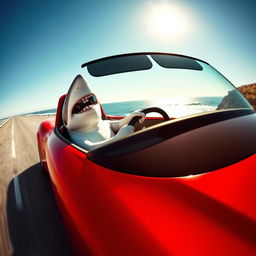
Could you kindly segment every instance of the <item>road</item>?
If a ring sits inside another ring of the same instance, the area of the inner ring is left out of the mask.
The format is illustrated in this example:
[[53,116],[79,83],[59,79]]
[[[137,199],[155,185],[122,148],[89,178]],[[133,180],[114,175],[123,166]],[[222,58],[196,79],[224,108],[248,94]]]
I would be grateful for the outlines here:
[[9,119],[0,129],[0,255],[5,256],[13,255],[17,256],[42,255],[72,255],[63,224],[60,217],[49,179],[42,171],[39,162],[36,138],[36,133],[39,123],[49,116],[20,116]]

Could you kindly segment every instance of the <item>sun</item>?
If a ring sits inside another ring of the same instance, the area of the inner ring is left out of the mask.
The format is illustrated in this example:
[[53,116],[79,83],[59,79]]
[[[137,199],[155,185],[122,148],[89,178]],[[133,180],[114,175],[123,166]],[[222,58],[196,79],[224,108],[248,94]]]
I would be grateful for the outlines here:
[[187,32],[188,28],[187,16],[185,15],[185,11],[175,6],[165,2],[157,5],[151,5],[149,12],[147,16],[147,24],[149,32],[153,35],[157,36],[161,39],[176,39],[182,36]]

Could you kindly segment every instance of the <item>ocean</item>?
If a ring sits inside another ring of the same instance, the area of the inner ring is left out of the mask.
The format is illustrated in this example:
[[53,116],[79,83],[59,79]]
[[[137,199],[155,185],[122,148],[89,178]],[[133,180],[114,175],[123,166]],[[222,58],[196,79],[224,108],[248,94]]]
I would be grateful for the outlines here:
[[[172,100],[168,99],[162,99],[158,101],[154,102],[149,100],[145,101],[136,101],[118,102],[112,103],[102,104],[104,110],[106,114],[111,115],[123,116],[128,114],[138,109],[142,109],[155,106],[155,107],[159,107],[166,111],[170,117],[180,117],[194,114],[202,112],[207,112],[215,110],[223,98],[224,97],[199,97],[195,98],[173,98]],[[148,114],[148,116],[160,116],[153,113],[152,114]]]
[[50,109],[38,111],[28,113],[25,115],[55,115],[57,110],[56,108],[52,108],[54,109]]
[[[109,115],[124,116],[138,109],[143,109],[149,107],[154,107],[152,106],[160,107],[168,113],[170,117],[180,117],[194,114],[202,112],[207,112],[215,110],[216,108],[223,98],[224,97],[199,97],[195,98],[183,98],[163,99],[154,102],[150,100],[136,101],[117,102],[111,103],[103,103],[102,106],[106,114]],[[56,108],[50,109],[28,113],[26,115],[52,115],[56,114]],[[158,116],[160,115],[152,113],[147,116]]]

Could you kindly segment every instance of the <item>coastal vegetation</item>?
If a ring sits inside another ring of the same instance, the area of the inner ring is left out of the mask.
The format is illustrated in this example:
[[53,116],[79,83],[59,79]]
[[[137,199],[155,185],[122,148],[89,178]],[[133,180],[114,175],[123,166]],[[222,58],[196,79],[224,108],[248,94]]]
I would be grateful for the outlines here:
[[245,97],[253,107],[256,112],[256,83],[252,83],[252,84],[243,85],[237,88]]

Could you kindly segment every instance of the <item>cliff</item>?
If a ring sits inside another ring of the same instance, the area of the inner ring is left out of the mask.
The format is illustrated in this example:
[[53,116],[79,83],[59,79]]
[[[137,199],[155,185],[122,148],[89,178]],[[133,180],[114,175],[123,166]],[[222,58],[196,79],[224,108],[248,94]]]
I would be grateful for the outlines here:
[[[223,98],[221,102],[218,106],[217,109],[240,108],[243,108],[244,106],[242,101],[241,103],[240,97],[236,89],[233,90],[229,91],[227,95]],[[244,95],[244,97],[247,99],[254,109],[256,112],[256,83],[252,84],[246,85],[244,85],[236,88]]]
[[255,112],[256,110],[256,83],[251,84],[245,85],[244,85],[237,88],[245,97],[254,108]]

